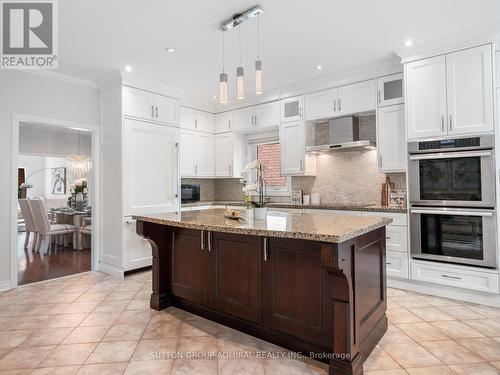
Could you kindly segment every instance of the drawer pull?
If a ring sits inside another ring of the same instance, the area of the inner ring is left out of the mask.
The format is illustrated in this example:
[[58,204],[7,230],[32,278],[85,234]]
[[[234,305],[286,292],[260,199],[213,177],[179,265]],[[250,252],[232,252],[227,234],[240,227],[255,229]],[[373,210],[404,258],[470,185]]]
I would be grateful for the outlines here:
[[204,230],[201,230],[200,236],[201,238],[201,250],[204,250]]
[[386,236],[386,239],[389,240],[392,238],[390,236]]
[[458,280],[462,280],[462,278],[460,277],[447,275],[445,274],[440,275],[444,278],[446,278]]
[[391,262],[386,262],[387,265],[391,265],[393,263]]

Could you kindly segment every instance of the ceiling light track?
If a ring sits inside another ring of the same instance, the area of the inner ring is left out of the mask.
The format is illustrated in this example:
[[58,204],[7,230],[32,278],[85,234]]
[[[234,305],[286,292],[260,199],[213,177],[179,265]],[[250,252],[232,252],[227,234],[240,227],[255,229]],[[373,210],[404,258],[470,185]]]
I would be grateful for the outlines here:
[[231,18],[221,23],[219,27],[220,31],[227,31],[236,27],[245,21],[250,18],[254,18],[258,16],[264,12],[260,5],[257,5],[241,13],[236,14]]

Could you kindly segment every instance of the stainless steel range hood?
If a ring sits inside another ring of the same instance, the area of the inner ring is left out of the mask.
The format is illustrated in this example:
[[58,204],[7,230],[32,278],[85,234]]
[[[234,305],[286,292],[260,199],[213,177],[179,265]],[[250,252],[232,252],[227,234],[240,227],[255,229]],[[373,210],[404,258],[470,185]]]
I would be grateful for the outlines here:
[[306,152],[313,153],[337,152],[344,151],[373,150],[377,148],[374,142],[368,139],[364,140],[359,140],[359,118],[356,116],[345,116],[347,117],[336,118],[316,125],[314,132],[315,145],[306,146]]

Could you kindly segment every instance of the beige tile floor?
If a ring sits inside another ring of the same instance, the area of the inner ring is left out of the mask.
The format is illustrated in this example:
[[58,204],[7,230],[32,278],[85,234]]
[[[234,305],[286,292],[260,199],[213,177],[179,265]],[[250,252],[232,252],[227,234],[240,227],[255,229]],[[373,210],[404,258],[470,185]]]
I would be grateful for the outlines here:
[[[123,282],[99,273],[86,273],[20,288],[0,294],[0,374],[63,374],[218,374],[327,374],[327,366],[316,361],[290,358],[256,358],[256,353],[289,353],[284,349],[174,308],[158,312],[149,309],[151,272],[130,275]],[[500,374],[500,309],[477,305],[394,289],[388,289],[388,306],[389,330],[364,365],[366,375]],[[193,358],[193,353],[205,353],[205,358]],[[169,357],[166,353],[179,353],[176,358]],[[244,358],[233,358],[239,352]]]

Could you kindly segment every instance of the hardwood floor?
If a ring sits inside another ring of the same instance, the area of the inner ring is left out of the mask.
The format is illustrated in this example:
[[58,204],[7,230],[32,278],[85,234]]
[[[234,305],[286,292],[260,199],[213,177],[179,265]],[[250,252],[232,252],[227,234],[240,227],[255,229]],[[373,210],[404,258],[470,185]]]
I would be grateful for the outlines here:
[[80,251],[75,250],[71,247],[66,248],[58,247],[56,251],[52,248],[48,255],[32,252],[31,247],[24,249],[25,233],[20,233],[18,237],[18,250],[17,257],[18,277],[18,285],[22,285],[79,273],[91,270],[91,250],[87,249]]

